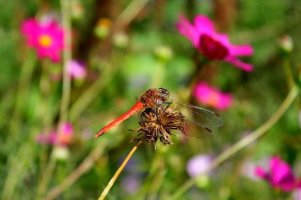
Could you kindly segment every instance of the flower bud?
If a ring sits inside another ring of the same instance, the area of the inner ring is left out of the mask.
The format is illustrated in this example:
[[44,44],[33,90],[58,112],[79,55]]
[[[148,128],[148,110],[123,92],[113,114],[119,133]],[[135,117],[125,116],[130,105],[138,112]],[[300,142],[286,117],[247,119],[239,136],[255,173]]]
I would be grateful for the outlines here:
[[127,46],[129,42],[129,40],[128,35],[122,32],[120,32],[116,33],[113,37],[113,43],[116,47],[123,48],[127,47]]
[[167,46],[162,45],[157,47],[156,47],[155,51],[155,55],[160,59],[164,61],[168,61],[172,57],[173,53],[171,48]]
[[280,38],[278,43],[280,48],[286,53],[291,53],[293,49],[293,42],[292,38],[288,35],[285,35]]
[[107,18],[102,18],[100,19],[99,19],[95,28],[94,32],[96,36],[102,39],[106,38],[109,34],[111,30],[111,20]]

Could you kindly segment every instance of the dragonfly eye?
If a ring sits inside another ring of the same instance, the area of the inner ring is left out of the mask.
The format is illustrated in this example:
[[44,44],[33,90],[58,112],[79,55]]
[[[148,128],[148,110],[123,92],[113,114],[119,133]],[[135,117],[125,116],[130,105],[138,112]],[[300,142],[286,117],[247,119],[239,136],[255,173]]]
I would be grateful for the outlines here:
[[159,88],[160,93],[163,95],[168,97],[169,95],[169,91],[168,90],[163,88]]

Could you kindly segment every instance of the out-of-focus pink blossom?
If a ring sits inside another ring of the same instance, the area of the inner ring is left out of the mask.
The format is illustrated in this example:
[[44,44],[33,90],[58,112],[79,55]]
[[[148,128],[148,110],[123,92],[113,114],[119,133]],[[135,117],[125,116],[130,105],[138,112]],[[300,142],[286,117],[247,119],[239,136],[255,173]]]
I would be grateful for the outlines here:
[[292,199],[295,200],[301,200],[301,189],[299,189],[295,190],[292,194]]
[[188,173],[191,177],[195,177],[201,174],[205,173],[209,174],[208,173],[207,169],[208,170],[212,161],[212,157],[208,155],[204,154],[200,154],[200,155],[195,156],[190,159],[187,164],[186,169]]
[[275,156],[270,159],[269,165],[269,169],[267,170],[263,169],[260,165],[255,170],[255,174],[259,177],[267,181],[275,188],[279,189],[283,191],[288,192],[301,187],[301,179],[297,180],[297,179],[293,173],[291,168],[285,161],[281,160],[278,156]]
[[193,44],[195,48],[209,60],[223,60],[230,63],[239,68],[243,70],[248,72],[252,71],[253,67],[252,65],[243,62],[236,57],[241,56],[249,56],[253,54],[253,48],[249,45],[235,45],[231,44],[227,35],[218,33],[215,29],[212,21],[208,17],[201,15],[197,15],[194,19],[194,24],[191,24],[185,17],[181,16],[177,24],[177,27],[180,33],[190,40]]
[[58,131],[52,131],[48,133],[39,134],[37,137],[37,141],[40,143],[45,144],[60,145],[64,146],[68,145],[72,142],[73,132],[73,128],[71,124],[69,123],[64,123],[59,126]]
[[265,166],[267,166],[269,161],[270,160],[265,159],[261,159],[256,161],[252,160],[245,160],[242,165],[241,167],[241,171],[242,175],[251,179],[255,181],[261,180],[260,179],[254,172],[258,165]]
[[55,62],[60,61],[60,55],[63,49],[63,28],[59,25],[57,21],[53,20],[47,20],[39,21],[33,18],[31,18],[26,20],[22,23],[21,32],[24,36],[26,40],[27,45],[35,49],[40,59],[48,58]]
[[67,65],[69,75],[73,78],[76,79],[83,79],[85,78],[87,74],[85,66],[81,63],[75,60],[71,60]]
[[221,110],[229,108],[232,104],[233,100],[232,95],[228,93],[224,93],[220,91],[216,88],[210,87],[207,83],[203,82],[199,82],[195,87],[193,93],[194,97],[201,103],[205,105],[213,107]]

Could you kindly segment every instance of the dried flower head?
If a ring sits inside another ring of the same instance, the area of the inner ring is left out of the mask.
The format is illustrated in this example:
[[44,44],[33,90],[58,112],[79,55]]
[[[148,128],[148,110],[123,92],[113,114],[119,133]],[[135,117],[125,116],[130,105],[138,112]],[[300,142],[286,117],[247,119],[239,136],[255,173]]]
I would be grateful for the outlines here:
[[158,139],[164,144],[172,144],[170,136],[173,135],[171,131],[174,130],[178,130],[185,134],[185,120],[183,115],[179,112],[174,110],[167,105],[162,105],[155,108],[148,108],[144,110],[141,114],[139,125],[142,126],[138,130],[138,136],[136,140],[142,140],[155,144]]

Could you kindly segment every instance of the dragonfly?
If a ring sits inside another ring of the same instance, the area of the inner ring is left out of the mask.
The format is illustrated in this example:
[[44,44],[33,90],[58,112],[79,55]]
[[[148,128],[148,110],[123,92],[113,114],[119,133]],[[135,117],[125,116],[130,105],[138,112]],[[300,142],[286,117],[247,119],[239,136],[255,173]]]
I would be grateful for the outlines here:
[[220,115],[219,115],[213,111],[204,108],[175,101],[176,102],[170,102],[170,94],[168,90],[163,88],[153,88],[147,90],[128,111],[118,117],[108,124],[102,128],[96,133],[95,137],[99,137],[107,132],[114,127],[118,125],[133,115],[139,112],[146,113],[142,111],[152,110],[155,111],[163,109],[165,111],[169,109],[171,105],[175,104],[177,108],[178,107],[185,108],[191,111],[192,115],[191,119],[189,121],[201,127],[206,131],[211,132],[215,129],[223,125],[223,120]]

